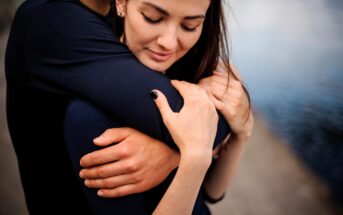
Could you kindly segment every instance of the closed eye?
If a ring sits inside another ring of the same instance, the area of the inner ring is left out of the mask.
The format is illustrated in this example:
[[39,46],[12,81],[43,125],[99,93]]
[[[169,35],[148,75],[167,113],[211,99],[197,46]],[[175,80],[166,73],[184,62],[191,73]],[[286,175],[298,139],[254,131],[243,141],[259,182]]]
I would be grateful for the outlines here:
[[181,25],[184,30],[189,32],[193,32],[196,31],[196,30],[198,26],[192,28],[188,27],[185,25]]
[[163,17],[157,18],[159,19],[154,19],[149,17],[142,12],[143,13],[141,13],[145,21],[151,24],[156,24],[162,21]]

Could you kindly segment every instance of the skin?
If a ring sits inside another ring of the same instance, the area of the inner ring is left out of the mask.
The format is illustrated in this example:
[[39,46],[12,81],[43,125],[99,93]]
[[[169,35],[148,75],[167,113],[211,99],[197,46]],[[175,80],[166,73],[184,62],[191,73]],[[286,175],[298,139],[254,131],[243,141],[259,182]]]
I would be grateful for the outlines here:
[[[116,197],[144,191],[160,183],[175,167],[179,166],[176,177],[161,201],[162,206],[157,208],[167,211],[170,206],[175,211],[175,204],[182,212],[190,209],[189,205],[184,203],[190,200],[194,201],[210,162],[212,153],[211,149],[212,139],[208,139],[213,133],[214,128],[209,121],[213,116],[207,115],[208,119],[204,119],[200,112],[195,118],[189,119],[187,115],[194,115],[198,107],[203,107],[204,103],[213,109],[214,107],[221,111],[231,127],[233,132],[224,150],[220,150],[218,159],[215,166],[205,181],[205,187],[208,194],[214,198],[221,197],[232,180],[242,155],[247,138],[251,135],[253,124],[253,118],[249,108],[246,95],[243,90],[241,83],[232,79],[228,82],[226,68],[219,64],[217,70],[222,72],[200,81],[198,86],[186,83],[173,83],[184,98],[194,98],[205,93],[207,97],[203,96],[201,101],[190,102],[182,108],[184,114],[178,114],[179,117],[168,111],[168,106],[163,101],[163,94],[159,93],[156,102],[165,122],[175,141],[181,150],[181,155],[171,150],[166,149],[164,144],[145,135],[136,130],[128,128],[116,129],[110,129],[93,142],[100,146],[107,146],[115,142],[119,143],[89,154],[83,157],[80,162],[85,169],[80,172],[80,176],[85,179],[86,186],[100,188],[98,195],[105,197]],[[143,4],[144,0],[117,1],[117,7],[125,17],[125,34],[122,38],[140,61],[147,66],[162,73],[171,65],[188,51],[200,36],[203,19],[185,19],[185,17],[205,14],[209,1],[195,0],[172,1],[154,0],[147,1],[168,11],[169,15],[163,14],[150,5]],[[201,127],[194,130],[199,132],[184,139],[184,130],[177,129],[182,125],[187,126],[187,122],[192,122],[189,126],[200,125],[207,125],[211,127]],[[147,23],[142,13],[152,19],[162,19],[163,21],[157,24]],[[186,23],[188,27],[197,27],[196,32],[185,32],[183,27]],[[206,134],[205,141],[198,139],[201,134]],[[191,168],[195,175],[187,175],[187,170]],[[194,153],[195,148],[198,152],[196,158],[189,155]],[[137,142],[136,147],[130,147],[128,143]],[[156,161],[149,163],[152,153]],[[202,118],[203,122],[195,123],[191,120],[197,120]],[[186,190],[189,192],[175,193],[176,190]],[[145,148],[146,153],[139,153],[141,148]],[[106,11],[100,6],[96,11]],[[190,186],[186,181],[195,181]],[[194,163],[194,159],[205,163]],[[126,181],[133,181],[129,187]],[[192,110],[192,114],[187,114],[188,110]],[[173,126],[176,122],[180,126]],[[209,99],[212,105],[207,104]],[[155,55],[152,51],[159,52]],[[136,35],[140,35],[139,39]],[[192,153],[188,152],[192,149]],[[168,163],[172,165],[164,165]]]
[[184,99],[184,105],[180,112],[174,113],[169,106],[166,98],[160,91],[156,90],[158,97],[155,101],[158,108],[162,116],[163,121],[180,150],[181,158],[178,170],[172,182],[155,210],[153,214],[191,214],[193,209],[194,204],[200,188],[212,160],[212,149],[217,128],[218,118],[215,106],[207,92],[199,86],[182,81],[172,81],[172,85],[176,88]]
[[121,0],[117,0],[117,7],[124,18],[124,34],[122,40],[125,38],[125,43],[141,63],[156,71],[163,72],[188,52],[195,44],[198,40],[201,34],[204,18],[209,4],[209,0],[175,0],[171,1],[161,0],[137,0],[131,1]]
[[[81,165],[86,168],[80,172],[80,176],[85,179],[86,186],[93,188],[103,188],[104,196],[114,196],[118,191],[124,194],[142,192],[147,189],[155,186],[165,179],[170,172],[178,165],[179,160],[175,152],[166,145],[157,140],[150,137],[132,128],[114,128],[106,131],[100,136],[93,141],[98,145],[103,147],[110,145],[115,142],[119,144],[114,145],[84,156],[81,160]],[[101,165],[95,168],[94,165]],[[147,162],[150,158],[151,162]],[[151,158],[154,158],[153,162]]]

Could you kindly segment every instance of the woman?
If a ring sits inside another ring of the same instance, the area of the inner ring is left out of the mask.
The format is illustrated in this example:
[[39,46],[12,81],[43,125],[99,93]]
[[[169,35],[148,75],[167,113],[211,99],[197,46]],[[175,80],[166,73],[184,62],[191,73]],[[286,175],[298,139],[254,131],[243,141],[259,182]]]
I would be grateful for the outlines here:
[[[194,85],[175,81],[171,83],[178,90],[185,100],[184,106],[178,114],[173,113],[170,109],[164,94],[157,90],[151,91],[153,96],[171,135],[181,152],[180,164],[174,179],[153,213],[191,214],[199,190],[206,172],[211,162],[212,147],[216,130],[217,120],[214,106],[221,110],[234,132],[229,149],[226,153],[222,153],[213,171],[207,178],[205,185],[207,191],[213,199],[222,196],[234,172],[242,152],[242,148],[251,131],[252,121],[251,116],[246,114],[246,107],[237,115],[232,114],[238,110],[232,103],[237,103],[244,107],[239,94],[244,90],[238,81],[230,80],[230,88],[226,89],[228,82],[228,64],[223,62],[219,65],[224,72],[216,72],[212,77],[202,79],[198,84],[211,93],[211,97],[203,90]],[[206,42],[206,31],[212,32],[210,21],[215,12],[221,11],[220,3],[212,3],[209,10],[210,1],[203,1],[196,7],[194,1],[173,2],[145,1],[122,1],[118,0],[116,9],[120,20],[116,20],[116,32],[137,58],[146,66],[159,72],[164,73],[179,79],[196,82],[202,77],[207,69],[217,65],[218,57],[225,57],[225,52],[219,54],[219,49],[214,44],[214,49],[217,55],[201,68],[199,64],[189,64],[189,59],[197,59],[210,58],[205,54],[199,54],[198,50],[210,43]],[[78,148],[82,147],[82,143],[89,142],[94,132],[88,128],[82,129],[82,124],[89,124],[103,128],[107,126],[100,121],[109,121],[103,113],[97,113],[91,105],[81,101],[77,101],[70,104],[66,122],[67,144],[71,146],[72,155],[79,152]],[[86,186],[97,188],[108,185],[112,180],[86,180]],[[118,189],[110,192],[103,189],[98,195],[108,197],[117,197],[124,194]],[[118,180],[125,181],[125,176],[113,182],[122,190],[129,189],[129,186],[123,186]],[[178,67],[194,69],[181,72]],[[100,120],[88,119],[97,114]],[[206,13],[205,27],[203,32],[201,31]],[[193,169],[192,174],[184,172],[188,169]],[[83,171],[83,178],[87,178],[87,171]],[[235,74],[231,73],[230,79],[235,79]],[[221,19],[217,19],[219,28]],[[91,179],[92,169],[88,173]],[[203,211],[201,203],[198,209]],[[122,209],[130,214],[135,213]],[[75,147],[75,142],[81,143]],[[178,7],[184,10],[178,11]],[[185,133],[186,127],[189,131]],[[188,51],[193,47],[193,51]],[[134,133],[139,131],[129,131]],[[93,169],[93,174],[97,171]],[[124,30],[120,27],[124,26]],[[195,71],[192,75],[191,71]]]
[[[107,115],[116,120],[116,126],[130,126],[166,143],[173,144],[169,134],[161,122],[161,118],[149,94],[152,89],[159,89],[166,95],[173,110],[181,110],[183,100],[165,76],[155,72],[138,62],[129,50],[113,36],[112,29],[103,15],[108,13],[108,1],[89,1],[82,4],[77,0],[26,0],[18,10],[9,37],[6,53],[7,109],[9,130],[16,153],[27,204],[30,214],[39,214],[54,213],[58,214],[73,213],[90,214],[90,206],[94,211],[113,207],[113,202],[132,202],[132,199],[138,199],[137,203],[141,203],[142,195],[132,195],[107,201],[91,196],[95,203],[89,198],[85,199],[82,191],[92,193],[93,189],[79,189],[77,179],[70,163],[68,153],[63,142],[63,119],[67,105],[71,99],[82,98],[104,111]],[[149,150],[153,147],[161,149],[165,146],[154,139],[136,133],[115,146],[124,145],[131,146],[127,140],[143,137],[152,144],[145,144]],[[228,130],[222,116],[220,115],[215,143],[221,142],[227,134]],[[165,176],[178,164],[177,153],[164,147],[164,152],[157,150],[164,155],[173,154],[172,159],[176,163],[164,168]],[[84,144],[79,157],[71,157],[77,165],[78,159],[87,152],[94,151],[95,147]],[[144,197],[158,196],[162,189],[154,189],[144,194]],[[109,124],[92,137],[96,136],[114,124],[108,120]],[[150,202],[151,212],[159,202]],[[139,206],[149,210],[149,205]],[[110,210],[102,210],[106,213],[114,212]],[[158,187],[168,186],[166,182]],[[99,144],[106,144],[100,140]],[[96,159],[89,163],[96,163]],[[47,207],[52,212],[46,211]],[[154,185],[158,184],[155,180]]]

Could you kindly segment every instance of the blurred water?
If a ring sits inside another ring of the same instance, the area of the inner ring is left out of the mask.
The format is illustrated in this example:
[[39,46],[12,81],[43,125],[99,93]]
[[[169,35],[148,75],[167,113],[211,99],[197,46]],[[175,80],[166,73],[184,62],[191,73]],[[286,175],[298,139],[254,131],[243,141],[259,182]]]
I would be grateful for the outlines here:
[[343,62],[343,1],[339,0],[230,0],[230,9],[229,26],[232,45],[232,55],[233,61],[240,70],[250,91],[255,109],[265,117],[275,131],[287,140],[288,142],[309,167],[328,183],[336,197],[343,202]]

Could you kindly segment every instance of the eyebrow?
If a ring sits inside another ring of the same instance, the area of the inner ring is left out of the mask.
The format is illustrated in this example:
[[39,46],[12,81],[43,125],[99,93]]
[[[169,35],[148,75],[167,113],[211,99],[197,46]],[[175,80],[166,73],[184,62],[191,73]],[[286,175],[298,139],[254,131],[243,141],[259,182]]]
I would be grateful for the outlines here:
[[[171,15],[169,13],[169,12],[159,6],[154,4],[150,2],[143,2],[144,4],[154,8],[155,9],[161,13],[167,16]],[[188,19],[200,19],[198,18],[204,19],[205,17],[205,15],[193,15],[191,16],[186,16],[183,18]]]

